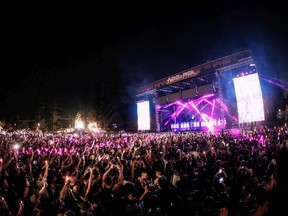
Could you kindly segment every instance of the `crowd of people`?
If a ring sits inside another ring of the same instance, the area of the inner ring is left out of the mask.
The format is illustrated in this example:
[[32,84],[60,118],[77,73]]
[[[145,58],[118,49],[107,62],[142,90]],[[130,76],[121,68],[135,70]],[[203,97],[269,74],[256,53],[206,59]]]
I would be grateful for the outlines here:
[[166,216],[179,215],[206,216],[234,216],[283,215],[287,214],[287,205],[284,198],[288,193],[288,181],[287,177],[288,167],[288,129],[287,125],[270,128],[261,127],[250,130],[243,130],[236,134],[229,130],[223,130],[215,133],[195,131],[155,133],[104,133],[92,134],[81,131],[74,133],[43,133],[36,131],[0,131],[0,215],[39,215],[43,216],[84,215],[129,215],[133,216],[152,215]]

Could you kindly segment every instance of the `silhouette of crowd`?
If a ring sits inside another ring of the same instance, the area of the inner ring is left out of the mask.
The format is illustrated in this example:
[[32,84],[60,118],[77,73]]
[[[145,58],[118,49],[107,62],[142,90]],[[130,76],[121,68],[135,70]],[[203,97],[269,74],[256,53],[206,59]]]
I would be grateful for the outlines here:
[[282,215],[287,210],[286,197],[288,193],[288,129],[287,124],[271,128],[261,127],[250,130],[241,130],[236,134],[230,130],[223,130],[215,133],[195,131],[156,133],[102,133],[94,134],[78,132],[73,134],[65,133],[44,133],[33,131],[8,131],[2,130],[0,134],[0,215],[41,215],[45,216],[78,215],[129,215],[133,216],[154,215],[231,216]]

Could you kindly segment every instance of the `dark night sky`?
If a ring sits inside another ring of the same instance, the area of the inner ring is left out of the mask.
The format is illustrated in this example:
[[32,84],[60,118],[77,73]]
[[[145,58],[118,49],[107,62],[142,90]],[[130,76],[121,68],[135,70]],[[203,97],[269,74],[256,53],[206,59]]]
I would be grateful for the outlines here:
[[133,110],[135,103],[134,97],[136,88],[170,75],[212,60],[244,50],[250,49],[258,65],[259,73],[272,78],[288,81],[287,61],[288,51],[288,23],[287,12],[282,4],[268,5],[261,1],[254,3],[242,1],[233,6],[222,3],[208,3],[204,2],[197,6],[192,2],[188,5],[142,5],[112,5],[108,6],[92,5],[81,7],[76,5],[72,8],[48,8],[8,10],[2,28],[2,59],[1,86],[0,109],[7,115],[22,110],[27,116],[32,107],[38,97],[44,99],[50,94],[61,94],[63,101],[66,105],[66,109],[77,110],[77,99],[89,88],[96,90],[105,85],[111,85],[112,90],[120,79],[118,98]]

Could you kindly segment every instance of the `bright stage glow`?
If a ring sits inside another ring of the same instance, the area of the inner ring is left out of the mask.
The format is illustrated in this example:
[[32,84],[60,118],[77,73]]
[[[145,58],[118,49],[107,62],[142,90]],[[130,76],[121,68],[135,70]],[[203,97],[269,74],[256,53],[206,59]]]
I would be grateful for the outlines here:
[[88,131],[90,131],[92,133],[96,133],[100,132],[100,128],[98,128],[98,126],[97,122],[90,122],[92,123],[88,123],[87,127]]
[[261,121],[265,120],[264,113],[264,108],[262,94],[258,73],[255,73],[250,75],[238,77],[233,79],[234,84],[237,103],[238,117],[239,124],[240,123],[245,123]]
[[84,127],[84,122],[80,119],[76,119],[75,122],[75,128],[78,129],[83,129]]
[[149,101],[145,101],[141,102],[137,102],[137,115],[138,119],[137,120],[138,126],[138,130],[150,130],[150,105]]

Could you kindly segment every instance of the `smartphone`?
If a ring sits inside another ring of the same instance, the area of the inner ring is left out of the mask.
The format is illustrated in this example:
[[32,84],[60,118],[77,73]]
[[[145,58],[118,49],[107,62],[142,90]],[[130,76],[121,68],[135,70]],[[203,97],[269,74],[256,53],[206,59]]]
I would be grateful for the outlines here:
[[223,183],[224,182],[224,178],[222,176],[219,180],[220,183]]

